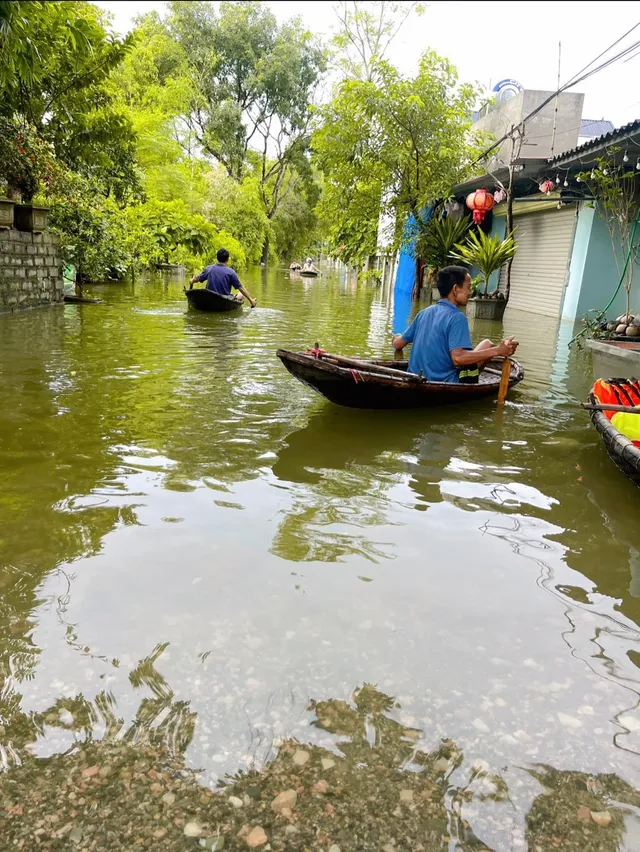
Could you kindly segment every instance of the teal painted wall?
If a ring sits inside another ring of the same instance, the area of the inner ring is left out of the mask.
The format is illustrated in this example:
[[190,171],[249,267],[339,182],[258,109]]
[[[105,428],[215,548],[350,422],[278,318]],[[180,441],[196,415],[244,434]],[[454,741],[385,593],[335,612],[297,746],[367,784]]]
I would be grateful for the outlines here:
[[577,316],[582,291],[595,211],[594,207],[588,207],[581,203],[578,213],[572,253],[570,260],[568,283],[565,291],[561,314],[562,319],[574,322]]
[[[494,215],[489,233],[490,236],[498,235],[502,240],[505,236],[506,230],[506,217],[503,216],[499,217]],[[489,278],[489,292],[491,292],[498,288],[500,270],[496,270]]]
[[[569,276],[569,283],[565,297],[562,314],[563,318],[579,320],[589,312],[603,309],[611,297],[620,279],[620,275],[615,260],[610,236],[606,225],[597,210],[584,206],[580,211]],[[631,293],[631,310],[640,313],[640,266],[636,262]],[[621,287],[611,307],[607,312],[607,318],[614,318],[625,311],[625,287]],[[622,257],[621,265],[625,262]]]

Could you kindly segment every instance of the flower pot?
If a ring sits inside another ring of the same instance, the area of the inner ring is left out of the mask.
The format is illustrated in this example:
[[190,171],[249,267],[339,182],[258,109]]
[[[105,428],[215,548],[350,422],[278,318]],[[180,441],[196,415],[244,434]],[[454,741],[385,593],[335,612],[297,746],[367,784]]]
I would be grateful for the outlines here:
[[0,197],[0,229],[11,229],[14,221],[14,210],[15,202],[12,200],[5,197]]
[[484,319],[491,320],[502,320],[507,303],[506,299],[492,299],[477,298],[468,300],[466,314],[468,318]]
[[18,230],[39,233],[46,231],[47,227],[47,221],[49,208],[27,204],[15,204],[14,219],[15,226]]

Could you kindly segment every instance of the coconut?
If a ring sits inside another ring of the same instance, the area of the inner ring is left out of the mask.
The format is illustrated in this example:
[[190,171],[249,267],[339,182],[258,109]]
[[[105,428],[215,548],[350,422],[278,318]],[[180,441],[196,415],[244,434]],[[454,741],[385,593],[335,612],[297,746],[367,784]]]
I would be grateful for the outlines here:
[[616,333],[621,335],[626,333],[627,325],[622,323],[621,323],[615,328]]
[[635,327],[640,327],[640,316],[636,316],[632,322],[632,325]]
[[630,315],[621,315],[615,320],[619,324],[624,324],[626,325],[630,323],[633,319],[634,318]]
[[626,336],[631,337],[640,337],[640,327],[631,325],[627,327],[626,332]]

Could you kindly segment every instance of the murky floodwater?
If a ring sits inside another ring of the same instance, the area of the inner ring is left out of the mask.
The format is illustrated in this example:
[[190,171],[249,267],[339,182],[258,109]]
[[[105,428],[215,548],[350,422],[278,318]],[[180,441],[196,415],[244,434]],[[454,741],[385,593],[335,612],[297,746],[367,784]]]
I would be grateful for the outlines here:
[[[640,554],[637,540],[638,492],[609,462],[586,416],[576,405],[589,385],[589,365],[565,346],[571,332],[542,317],[506,313],[505,329],[519,337],[527,376],[500,415],[492,402],[432,411],[371,413],[338,409],[295,382],[274,356],[278,347],[302,348],[314,343],[348,354],[389,354],[389,333],[403,327],[410,309],[382,290],[331,279],[291,282],[283,269],[246,276],[260,308],[234,316],[187,313],[180,284],[160,281],[95,289],[105,302],[0,317],[0,759],[7,770],[0,780],[0,829],[6,848],[185,849],[207,836],[210,848],[234,848],[311,849],[640,849],[640,706]],[[298,791],[284,815],[271,807],[272,797],[288,788]],[[475,324],[474,339],[500,332],[486,323]],[[206,795],[227,780],[231,795]]]

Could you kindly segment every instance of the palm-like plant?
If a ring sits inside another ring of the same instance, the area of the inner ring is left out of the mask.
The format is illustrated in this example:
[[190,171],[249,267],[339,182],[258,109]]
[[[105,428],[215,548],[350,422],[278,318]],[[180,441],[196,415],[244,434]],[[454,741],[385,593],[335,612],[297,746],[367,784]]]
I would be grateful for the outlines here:
[[455,245],[455,251],[450,252],[452,257],[476,268],[480,271],[484,283],[483,296],[488,296],[488,282],[492,273],[497,270],[514,257],[517,249],[513,234],[509,234],[503,239],[498,235],[488,236],[482,230],[468,232],[466,243]]
[[451,217],[437,218],[433,217],[427,223],[422,226],[416,241],[416,253],[435,274],[441,269],[449,264],[451,259],[451,253],[455,246],[463,241],[470,227],[470,221],[467,217],[452,221]]

